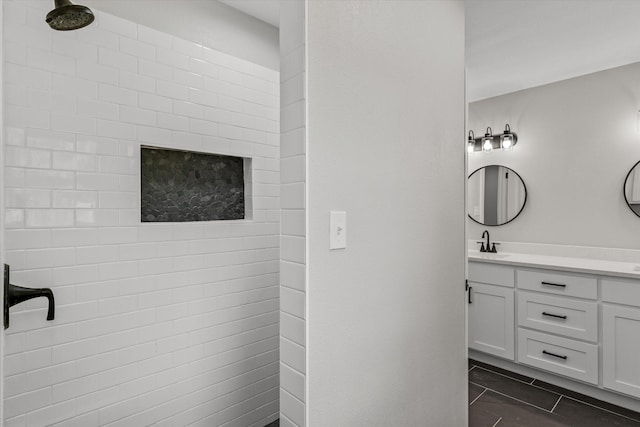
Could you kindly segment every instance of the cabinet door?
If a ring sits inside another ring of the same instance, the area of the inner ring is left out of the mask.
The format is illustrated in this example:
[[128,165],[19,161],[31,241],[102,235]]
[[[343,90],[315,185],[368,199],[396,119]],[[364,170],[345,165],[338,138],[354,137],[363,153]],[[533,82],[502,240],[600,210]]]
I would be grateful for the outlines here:
[[640,398],[640,364],[639,360],[640,348],[640,309],[627,308],[613,305],[603,304],[602,310],[603,318],[603,383],[604,387]]
[[514,289],[488,285],[470,282],[468,313],[469,325],[469,348],[512,360],[514,359]]

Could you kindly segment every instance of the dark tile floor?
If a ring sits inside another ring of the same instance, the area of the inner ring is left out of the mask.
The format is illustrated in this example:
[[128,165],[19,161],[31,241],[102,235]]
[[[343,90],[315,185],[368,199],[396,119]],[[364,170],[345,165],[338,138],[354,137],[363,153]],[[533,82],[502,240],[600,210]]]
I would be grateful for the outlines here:
[[469,427],[505,427],[509,426],[528,427],[601,427],[607,426],[630,427],[640,427],[640,413],[603,402],[575,392],[473,360],[469,360]]
[[[469,360],[469,427],[640,427],[640,413],[616,406],[545,382],[473,360]],[[280,427],[278,420],[264,427]]]

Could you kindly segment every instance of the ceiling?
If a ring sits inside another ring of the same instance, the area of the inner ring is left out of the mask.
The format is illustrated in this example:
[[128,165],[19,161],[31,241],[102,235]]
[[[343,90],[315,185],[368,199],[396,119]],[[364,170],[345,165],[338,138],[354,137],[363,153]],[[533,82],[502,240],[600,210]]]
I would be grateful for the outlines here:
[[619,66],[640,61],[640,1],[636,0],[466,0],[465,4],[466,20],[466,38],[467,98],[469,102]]
[[218,1],[234,8],[254,17],[274,26],[279,28],[280,0],[218,0]]
[[[467,89],[467,98],[470,102],[640,61],[640,0],[465,0]],[[279,0],[218,0],[277,27],[279,23]]]

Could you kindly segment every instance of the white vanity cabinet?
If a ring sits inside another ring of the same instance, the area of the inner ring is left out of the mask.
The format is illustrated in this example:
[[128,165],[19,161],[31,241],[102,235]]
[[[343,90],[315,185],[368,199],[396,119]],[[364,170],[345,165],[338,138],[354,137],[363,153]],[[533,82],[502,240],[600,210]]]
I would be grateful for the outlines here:
[[592,276],[569,274],[554,271],[533,269],[516,269],[518,325],[518,345],[517,358],[518,362],[593,384],[598,384],[598,346],[597,279]]
[[603,279],[601,283],[602,291],[602,314],[603,334],[602,345],[603,387],[634,396],[640,398],[640,281],[628,279]]
[[507,359],[513,360],[515,351],[514,314],[514,268],[506,266],[469,262],[468,317],[469,321],[468,332],[468,342],[469,348]]
[[469,310],[469,348],[483,353],[470,353],[472,357],[532,377],[531,368],[538,369],[543,380],[640,412],[640,270],[635,263],[614,262],[535,255],[501,254],[505,261],[485,255],[469,260],[469,284],[471,288]]

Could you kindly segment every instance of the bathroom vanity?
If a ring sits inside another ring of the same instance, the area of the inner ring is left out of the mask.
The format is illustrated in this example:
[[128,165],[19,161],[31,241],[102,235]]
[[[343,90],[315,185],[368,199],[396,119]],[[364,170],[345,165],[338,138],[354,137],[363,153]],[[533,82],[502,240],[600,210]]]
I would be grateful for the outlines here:
[[469,320],[468,339],[470,357],[530,376],[638,411],[640,407],[640,263],[605,261],[601,260],[512,253],[490,254],[470,251],[468,267],[469,298],[468,312]]

